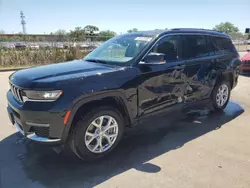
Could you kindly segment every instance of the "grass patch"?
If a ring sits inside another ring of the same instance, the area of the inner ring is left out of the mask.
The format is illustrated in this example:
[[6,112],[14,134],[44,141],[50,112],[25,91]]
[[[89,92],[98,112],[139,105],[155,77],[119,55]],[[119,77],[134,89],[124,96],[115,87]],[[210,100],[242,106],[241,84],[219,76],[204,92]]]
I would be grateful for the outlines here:
[[71,61],[71,60],[83,58],[85,56],[90,52],[86,51],[82,51],[76,48],[71,48],[69,49],[39,49],[33,50],[29,49],[21,50],[12,49],[4,50],[0,51],[0,68],[2,69],[7,68],[19,68],[44,65],[62,62],[67,61]]

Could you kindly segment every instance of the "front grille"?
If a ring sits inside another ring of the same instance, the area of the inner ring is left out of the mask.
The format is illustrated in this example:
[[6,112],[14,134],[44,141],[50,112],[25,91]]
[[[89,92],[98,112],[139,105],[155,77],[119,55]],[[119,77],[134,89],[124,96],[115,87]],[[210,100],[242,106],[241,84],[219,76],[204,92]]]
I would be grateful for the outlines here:
[[10,82],[10,86],[12,93],[17,100],[21,102],[23,102],[22,91],[22,89],[18,88],[18,87],[11,83]]
[[32,128],[31,126],[30,132],[33,132],[38,136],[42,137],[49,138],[49,129],[50,131],[49,127],[43,127],[33,126]]
[[245,60],[245,64],[250,64],[250,60]]

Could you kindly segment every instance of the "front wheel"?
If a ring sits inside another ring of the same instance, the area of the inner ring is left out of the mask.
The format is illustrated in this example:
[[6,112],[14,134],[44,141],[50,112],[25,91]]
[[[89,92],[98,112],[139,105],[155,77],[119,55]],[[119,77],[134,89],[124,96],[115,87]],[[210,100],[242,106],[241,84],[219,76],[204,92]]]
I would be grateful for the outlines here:
[[227,105],[229,101],[231,92],[231,87],[229,82],[227,81],[222,81],[215,85],[212,95],[212,100],[213,106],[216,111],[223,110]]
[[102,108],[95,109],[88,113],[78,120],[71,134],[70,142],[70,146],[72,150],[80,159],[87,160],[95,160],[103,157],[109,153],[117,145],[121,138],[123,134],[124,126],[124,122],[122,117],[120,113],[115,109],[111,107],[100,107]]

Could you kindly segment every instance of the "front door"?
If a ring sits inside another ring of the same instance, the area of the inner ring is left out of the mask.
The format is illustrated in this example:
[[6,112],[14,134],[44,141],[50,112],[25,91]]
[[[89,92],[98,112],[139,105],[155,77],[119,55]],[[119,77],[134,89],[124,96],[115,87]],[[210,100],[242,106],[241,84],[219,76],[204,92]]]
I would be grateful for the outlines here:
[[183,76],[183,73],[185,65],[185,61],[180,59],[180,52],[179,48],[181,43],[180,36],[178,35],[170,35],[172,36],[167,36],[158,41],[149,53],[152,52],[160,53],[164,53],[166,62],[165,64],[158,64],[152,65],[142,64],[138,66],[141,72],[140,81],[140,85],[138,89],[139,115],[145,115],[149,114],[153,112],[164,110],[165,108],[182,102],[183,100],[185,85],[185,80]]

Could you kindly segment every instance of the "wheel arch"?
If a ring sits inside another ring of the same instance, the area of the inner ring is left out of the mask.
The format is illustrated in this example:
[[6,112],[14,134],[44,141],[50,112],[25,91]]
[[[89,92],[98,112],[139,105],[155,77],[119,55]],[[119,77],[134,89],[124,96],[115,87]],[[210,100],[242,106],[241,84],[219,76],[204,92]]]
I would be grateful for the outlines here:
[[226,71],[228,72],[224,72],[217,78],[216,83],[221,82],[219,81],[225,80],[229,82],[230,84],[231,90],[233,88],[234,84],[234,76],[232,71]]
[[71,113],[66,125],[65,124],[65,129],[63,135],[63,140],[66,140],[70,131],[78,117],[83,115],[89,111],[89,109],[93,108],[96,106],[101,106],[99,105],[105,106],[105,105],[114,107],[116,109],[121,113],[124,118],[126,127],[129,127],[136,122],[132,115],[131,110],[123,93],[118,91],[119,92],[107,92],[87,97],[77,100],[74,104],[71,109]]

